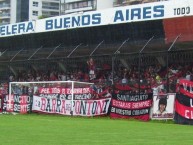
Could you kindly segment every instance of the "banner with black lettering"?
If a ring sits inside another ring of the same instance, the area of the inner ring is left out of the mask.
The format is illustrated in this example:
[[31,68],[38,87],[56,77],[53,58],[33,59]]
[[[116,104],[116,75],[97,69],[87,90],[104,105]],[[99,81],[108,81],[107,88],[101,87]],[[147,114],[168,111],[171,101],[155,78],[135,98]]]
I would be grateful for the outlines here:
[[177,94],[173,93],[169,93],[167,94],[154,95],[153,97],[153,101],[152,112],[151,118],[154,119],[173,119],[174,115],[174,109],[175,95]]
[[60,99],[56,98],[48,98],[37,96],[33,96],[33,100],[32,111],[37,112],[53,114],[72,115],[72,112],[74,116],[94,116],[103,115],[107,114],[109,107],[111,99],[111,98],[100,99],[96,100],[73,100],[73,106],[71,106],[72,102],[71,100]]
[[179,84],[177,91],[178,89],[178,93],[176,94],[175,105],[175,114],[174,119],[176,123],[181,124],[188,124],[193,125],[193,82],[186,80],[180,80],[178,86]]
[[152,105],[152,94],[139,94],[141,95],[135,94],[129,94],[125,93],[128,91],[122,91],[116,94],[113,94],[113,98],[111,102],[111,106],[110,115],[111,118],[132,118],[139,119],[144,121],[148,121],[150,117],[150,109]]
[[3,112],[13,112],[20,113],[24,114],[30,112],[31,105],[30,96],[25,95],[21,95],[13,94],[11,95],[5,95],[5,97],[3,99]]

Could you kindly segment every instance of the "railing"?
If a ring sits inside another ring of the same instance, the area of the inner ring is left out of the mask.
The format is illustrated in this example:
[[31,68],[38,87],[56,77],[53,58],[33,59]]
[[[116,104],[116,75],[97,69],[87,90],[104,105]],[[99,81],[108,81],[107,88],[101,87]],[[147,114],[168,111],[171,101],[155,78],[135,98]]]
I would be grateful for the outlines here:
[[129,5],[134,4],[147,3],[155,2],[164,1],[169,1],[167,0],[117,0],[112,4],[115,6]]
[[0,13],[0,17],[10,17],[10,13]]
[[65,5],[65,10],[79,9],[82,8],[90,7],[94,8],[94,1],[87,1],[87,5],[79,5],[73,6],[72,4],[72,8],[68,6],[70,4]]
[[56,10],[60,11],[59,10],[59,6],[42,6],[43,9]]
[[0,26],[10,24],[10,22],[2,22],[1,21]]
[[3,8],[10,7],[10,4],[2,4],[1,3],[0,8]]

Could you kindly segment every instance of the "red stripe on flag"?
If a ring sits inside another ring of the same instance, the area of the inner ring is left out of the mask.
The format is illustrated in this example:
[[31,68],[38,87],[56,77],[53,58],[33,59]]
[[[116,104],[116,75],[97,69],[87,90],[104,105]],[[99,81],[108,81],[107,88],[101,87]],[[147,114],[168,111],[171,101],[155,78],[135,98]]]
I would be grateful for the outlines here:
[[180,93],[181,93],[189,97],[193,98],[193,94],[187,91],[182,88],[180,88]]
[[26,114],[27,112],[27,106],[28,108],[27,101],[27,96],[25,95],[21,95],[20,98],[21,98],[20,107],[20,113],[22,114]]
[[118,114],[114,113],[110,113],[110,117],[116,119],[116,118],[129,119],[136,119],[145,121],[149,121],[150,117],[149,118],[149,114],[142,115],[133,117],[134,116],[125,116]]
[[193,119],[193,107],[188,107],[183,105],[178,102],[178,100],[176,100],[175,103],[175,110],[178,114],[187,119]]
[[179,85],[187,84],[187,86],[190,86],[188,87],[193,86],[193,82],[188,80],[182,79],[179,80]]

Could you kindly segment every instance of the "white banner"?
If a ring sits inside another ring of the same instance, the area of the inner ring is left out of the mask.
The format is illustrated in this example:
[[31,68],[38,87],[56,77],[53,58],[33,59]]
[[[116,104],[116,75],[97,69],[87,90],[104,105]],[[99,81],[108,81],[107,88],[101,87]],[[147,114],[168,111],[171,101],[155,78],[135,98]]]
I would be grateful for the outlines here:
[[171,93],[167,93],[169,94],[155,95],[153,97],[153,103],[152,110],[152,114],[151,118],[154,119],[173,119],[174,115],[174,107],[175,95],[177,94]]
[[[54,98],[46,98],[37,96],[33,96],[33,100],[32,111],[38,112],[42,112],[52,114],[58,114],[67,115],[71,115],[71,106],[72,102],[71,100],[67,100]],[[100,115],[107,114],[109,107],[111,99],[112,98],[104,98],[106,99],[94,100],[74,100],[73,103],[73,115],[76,116],[95,116]]]
[[104,25],[124,23],[143,21],[152,20],[172,18],[178,17],[191,16],[193,15],[193,4],[192,0],[176,0],[174,1],[166,1],[150,3],[126,6],[122,7],[116,7],[108,9],[98,11],[94,11],[64,15],[38,20],[31,22],[23,22],[15,24],[5,25],[0,27],[0,37],[3,37],[24,34],[46,32],[51,31],[71,29],[75,28],[88,27],[99,26]]

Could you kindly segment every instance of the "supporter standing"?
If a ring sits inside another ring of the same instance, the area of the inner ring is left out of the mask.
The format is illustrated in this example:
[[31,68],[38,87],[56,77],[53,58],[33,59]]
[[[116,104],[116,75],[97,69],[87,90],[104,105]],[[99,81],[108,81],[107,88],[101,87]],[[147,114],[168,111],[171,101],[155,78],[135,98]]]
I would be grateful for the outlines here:
[[91,58],[87,61],[89,72],[89,76],[91,81],[92,80],[96,78],[96,73],[95,75],[96,71],[96,66],[94,61],[93,58]]

